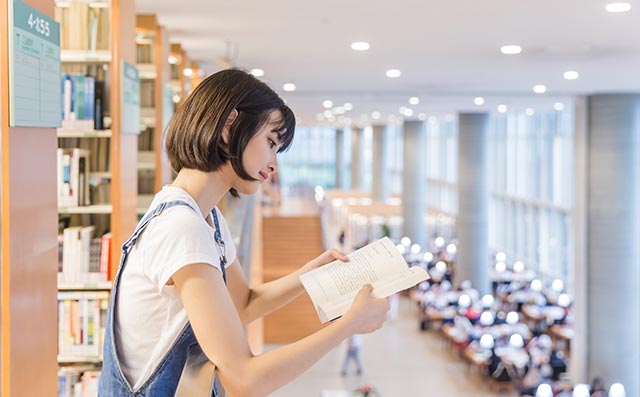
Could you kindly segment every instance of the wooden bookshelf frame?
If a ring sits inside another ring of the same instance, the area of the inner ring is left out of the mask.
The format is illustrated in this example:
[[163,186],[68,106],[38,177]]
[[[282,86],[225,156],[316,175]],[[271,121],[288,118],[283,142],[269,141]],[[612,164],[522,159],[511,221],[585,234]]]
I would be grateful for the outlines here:
[[[57,141],[55,128],[29,127],[9,127],[9,52],[8,48],[9,32],[9,0],[0,0],[0,97],[1,151],[1,246],[2,264],[0,273],[1,293],[0,395],[8,397],[53,395],[57,390],[57,370],[56,363],[57,341],[57,267],[57,221],[56,152]],[[25,0],[27,4],[52,18],[54,14],[53,2],[45,0]]]
[[154,87],[154,105],[155,123],[153,140],[154,144],[154,188],[157,193],[164,185],[171,182],[171,173],[170,166],[166,158],[163,154],[164,149],[162,144],[164,128],[163,122],[164,118],[163,94],[165,84],[170,84],[170,66],[168,62],[168,57],[170,53],[168,34],[165,28],[159,24],[157,17],[153,14],[138,14],[136,18],[136,32],[153,33],[154,37],[153,46],[153,64],[155,72]]

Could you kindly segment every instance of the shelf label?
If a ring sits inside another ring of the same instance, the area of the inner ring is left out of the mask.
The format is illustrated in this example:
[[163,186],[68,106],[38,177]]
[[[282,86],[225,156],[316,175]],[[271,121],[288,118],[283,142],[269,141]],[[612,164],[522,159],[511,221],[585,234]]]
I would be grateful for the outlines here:
[[10,126],[49,127],[59,127],[61,123],[61,78],[60,55],[60,32],[59,23],[19,0],[14,0],[9,2],[11,8],[9,12],[9,52]]
[[127,134],[140,134],[140,81],[138,69],[134,66],[122,60],[121,75],[121,119],[122,123],[121,132]]

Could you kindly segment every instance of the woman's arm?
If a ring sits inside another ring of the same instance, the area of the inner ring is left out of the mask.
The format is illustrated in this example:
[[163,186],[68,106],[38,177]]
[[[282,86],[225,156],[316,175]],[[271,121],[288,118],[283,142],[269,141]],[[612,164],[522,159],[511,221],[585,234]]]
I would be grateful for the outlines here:
[[247,324],[272,312],[285,305],[300,295],[304,290],[298,276],[303,274],[322,265],[338,260],[346,261],[347,257],[336,249],[332,249],[325,252],[296,271],[279,279],[260,285],[250,287],[237,260],[227,268],[227,287],[243,324]]
[[227,392],[234,397],[253,397],[264,396],[281,387],[298,376],[348,336],[354,333],[368,333],[380,328],[384,321],[389,305],[387,300],[370,297],[371,286],[364,287],[357,296],[351,309],[342,317],[330,325],[303,339],[291,344],[254,357],[250,350],[244,330],[232,300],[226,289],[219,271],[209,264],[192,264],[180,269],[172,277],[188,315],[191,325],[204,352],[218,369],[220,378]]

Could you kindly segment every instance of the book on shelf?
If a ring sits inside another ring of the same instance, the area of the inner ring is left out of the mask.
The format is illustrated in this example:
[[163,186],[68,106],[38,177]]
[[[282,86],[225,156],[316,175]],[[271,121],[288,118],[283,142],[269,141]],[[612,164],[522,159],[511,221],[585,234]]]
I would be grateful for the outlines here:
[[107,233],[101,237],[93,238],[96,227],[92,226],[73,226],[65,228],[62,233],[58,238],[59,248],[58,279],[58,283],[96,284],[106,282],[109,276],[109,268],[111,241],[111,233]]
[[75,148],[64,149],[60,147],[57,151],[57,180],[58,202],[58,207],[73,207],[90,205],[89,180],[89,151],[85,149]]
[[61,90],[62,112],[61,116],[62,120],[61,124],[63,129],[72,130],[98,130],[104,128],[104,110],[103,106],[104,100],[104,82],[97,79],[93,76],[81,74],[63,74],[61,78]]
[[109,8],[100,7],[101,3],[81,2],[57,3],[55,10],[55,20],[60,23],[60,47],[64,50],[83,50],[93,52],[100,50],[108,50],[110,37],[109,33],[110,23]]
[[64,291],[58,293],[58,357],[68,362],[79,362],[100,361],[106,323],[106,315],[108,306],[109,292],[105,291]]
[[136,43],[136,64],[153,64],[153,41],[150,39],[148,39],[148,42],[140,43]]
[[348,262],[336,261],[313,270],[299,277],[313,303],[321,322],[325,323],[333,320],[343,315],[350,307],[356,295],[364,285],[369,284],[373,286],[372,295],[379,298],[386,297],[411,287],[429,278],[426,270],[418,266],[409,267],[394,245],[387,236],[347,255]]
[[101,372],[93,366],[88,366],[77,366],[63,367],[58,370],[58,397],[93,397],[97,396],[97,388]]

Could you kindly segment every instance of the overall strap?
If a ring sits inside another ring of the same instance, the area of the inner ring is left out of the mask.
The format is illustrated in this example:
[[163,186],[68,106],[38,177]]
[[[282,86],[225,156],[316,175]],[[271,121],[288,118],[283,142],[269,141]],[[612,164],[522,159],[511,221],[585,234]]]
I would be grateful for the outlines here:
[[222,273],[223,279],[226,285],[226,269],[227,261],[226,254],[225,243],[221,236],[218,218],[216,209],[215,208],[212,210],[212,214],[215,228],[214,234],[214,238],[216,242],[220,249],[221,254],[220,261],[220,266]]
[[131,237],[123,244],[122,248],[123,252],[128,253],[135,244],[138,238],[142,233],[152,219],[159,215],[166,209],[176,206],[180,205],[189,207],[195,211],[195,209],[185,201],[181,200],[176,200],[168,202],[164,202],[160,204],[152,211],[147,213],[139,223]]

